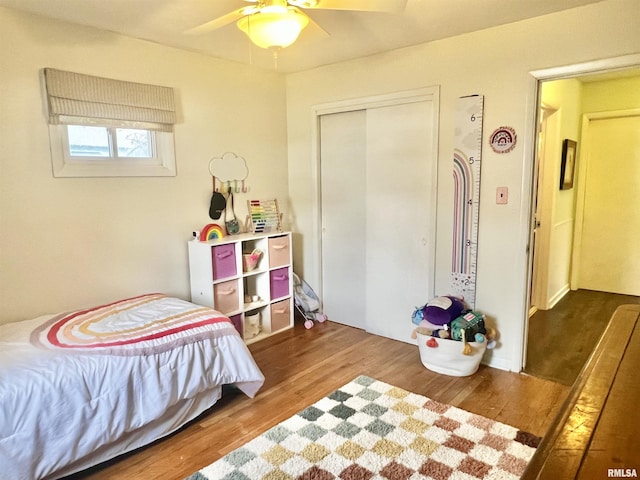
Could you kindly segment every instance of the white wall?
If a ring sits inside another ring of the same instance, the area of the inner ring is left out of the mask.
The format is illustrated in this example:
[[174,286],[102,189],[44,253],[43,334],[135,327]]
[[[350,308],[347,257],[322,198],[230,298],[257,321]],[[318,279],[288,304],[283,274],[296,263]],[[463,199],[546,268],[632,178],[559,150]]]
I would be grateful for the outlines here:
[[[73,308],[79,308],[135,294],[158,291],[189,298],[187,244],[192,232],[211,221],[207,215],[212,182],[208,170],[209,159],[231,150],[246,158],[250,171],[248,182],[252,192],[237,197],[239,217],[244,221],[247,198],[280,198],[286,205],[288,192],[284,77],[278,74],[93,29],[80,27],[0,8],[0,229],[0,323]],[[180,119],[174,131],[178,176],[167,178],[56,178],[52,176],[47,126],[42,102],[39,75],[44,66],[101,76],[174,87]]]
[[[314,229],[316,192],[312,158],[311,107],[316,104],[435,85],[441,85],[439,150],[436,291],[442,294],[449,291],[452,220],[452,161],[454,113],[456,98],[475,93],[485,95],[484,139],[479,244],[477,308],[496,324],[501,334],[500,347],[494,350],[489,363],[500,368],[519,370],[527,286],[527,252],[532,162],[532,145],[525,145],[526,127],[532,124],[533,110],[531,71],[640,52],[640,11],[636,0],[610,0],[589,6],[512,24],[287,76],[287,108],[290,194],[296,232],[295,259],[300,271],[312,285],[319,285],[319,273],[316,255],[318,238]],[[519,138],[517,146],[510,154],[496,155],[486,144],[486,137],[500,125],[514,126]],[[495,205],[495,189],[499,186],[509,187],[509,205]],[[384,230],[393,226],[381,225],[380,240],[384,241]],[[413,305],[406,305],[408,322]]]

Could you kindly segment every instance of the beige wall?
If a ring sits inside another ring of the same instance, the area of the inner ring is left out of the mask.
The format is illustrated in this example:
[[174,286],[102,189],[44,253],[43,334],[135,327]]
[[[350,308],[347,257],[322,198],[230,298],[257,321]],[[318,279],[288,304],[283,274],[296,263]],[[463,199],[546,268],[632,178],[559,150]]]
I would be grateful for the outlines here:
[[[237,198],[239,216],[244,221],[247,197],[266,198],[277,196],[286,204],[288,189],[287,183],[285,85],[281,75],[92,29],[75,26],[0,8],[0,305],[0,323],[90,305],[140,293],[160,291],[189,298],[187,244],[192,232],[210,221],[207,213],[212,184],[208,169],[209,158],[231,151],[245,157],[249,167],[251,193]],[[48,134],[41,96],[39,71],[45,66],[95,75],[174,87],[180,116],[174,132],[178,176],[167,178],[52,178]]]
[[[296,257],[298,268],[312,285],[319,285],[319,272],[317,259],[318,239],[314,228],[316,191],[312,157],[311,108],[316,104],[435,85],[441,85],[439,151],[436,292],[443,295],[449,291],[453,197],[452,172],[453,125],[455,101],[460,96],[478,93],[485,96],[484,138],[500,125],[514,126],[519,138],[516,148],[507,155],[494,154],[485,143],[483,153],[479,243],[477,308],[496,324],[501,334],[500,344],[490,359],[491,365],[516,370],[520,369],[527,284],[527,252],[532,163],[532,137],[525,129],[533,124],[532,71],[640,52],[640,11],[636,0],[610,0],[588,6],[512,24],[287,76],[287,106],[290,194],[295,213],[294,225],[297,232]],[[495,191],[498,186],[509,187],[509,205],[495,205]],[[398,305],[398,316],[409,320],[412,305]],[[384,229],[393,227],[386,223],[381,226],[380,241],[384,241]]]

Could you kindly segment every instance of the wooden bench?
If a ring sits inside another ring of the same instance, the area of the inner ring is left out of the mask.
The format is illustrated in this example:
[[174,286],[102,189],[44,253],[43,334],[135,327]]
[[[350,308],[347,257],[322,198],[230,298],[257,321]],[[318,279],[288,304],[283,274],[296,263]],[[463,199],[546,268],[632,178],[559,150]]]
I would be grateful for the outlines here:
[[640,472],[640,305],[623,305],[616,310],[592,354],[574,384],[562,408],[542,441],[523,476],[523,480],[542,479],[566,480],[571,479],[604,479],[613,477],[638,478]]

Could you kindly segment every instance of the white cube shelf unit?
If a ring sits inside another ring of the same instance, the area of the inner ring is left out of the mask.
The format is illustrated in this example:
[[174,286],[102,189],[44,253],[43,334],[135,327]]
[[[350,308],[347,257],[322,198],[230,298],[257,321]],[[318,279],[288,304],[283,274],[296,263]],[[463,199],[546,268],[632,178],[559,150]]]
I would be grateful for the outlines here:
[[[195,240],[188,243],[191,293],[191,302],[214,308],[230,318],[247,343],[252,343],[289,328],[293,327],[293,297],[291,232],[274,232],[265,234],[239,234],[204,242]],[[247,271],[243,256],[257,249],[263,253],[254,269]]]

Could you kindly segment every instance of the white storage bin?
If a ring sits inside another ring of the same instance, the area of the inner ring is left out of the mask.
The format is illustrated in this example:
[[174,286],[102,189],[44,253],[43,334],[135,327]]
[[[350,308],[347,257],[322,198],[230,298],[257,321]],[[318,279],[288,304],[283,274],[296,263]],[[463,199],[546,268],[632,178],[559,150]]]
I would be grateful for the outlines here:
[[243,336],[245,340],[249,340],[254,338],[258,336],[262,330],[261,321],[261,314],[259,311],[251,314],[246,314],[245,316],[244,329]]
[[[470,355],[463,355],[464,342],[438,338],[416,332],[421,361],[426,368],[437,373],[453,376],[468,376],[474,374],[477,370],[481,361],[487,345],[486,341],[481,343],[475,342],[467,342],[473,350]],[[426,342],[433,338],[437,342],[437,347],[428,347]]]

